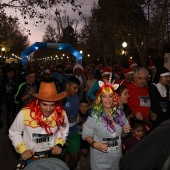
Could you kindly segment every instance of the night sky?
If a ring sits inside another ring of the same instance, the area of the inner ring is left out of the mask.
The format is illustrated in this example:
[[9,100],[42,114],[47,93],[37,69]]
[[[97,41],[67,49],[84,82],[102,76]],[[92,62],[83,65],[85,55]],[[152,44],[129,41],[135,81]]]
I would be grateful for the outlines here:
[[[44,26],[44,24],[40,24],[36,26],[34,24],[33,20],[26,20],[28,21],[28,25],[26,25],[24,24],[25,20],[23,18],[20,14],[21,13],[17,12],[13,9],[6,9],[8,15],[17,16],[19,19],[20,25],[21,27],[24,31],[27,36],[28,34],[27,30],[29,30],[31,31],[31,35],[29,35],[30,44],[32,44],[36,42],[41,42],[44,34],[45,29],[48,24],[55,26],[55,21],[53,19],[54,15],[54,11],[52,11],[51,16],[52,16],[50,22],[48,19],[47,22]],[[79,0],[79,2],[83,2],[83,4],[81,8],[82,13],[85,14],[90,14],[90,11],[93,5],[93,3],[97,3],[99,1],[97,0]],[[80,15],[79,17],[78,12],[73,12],[71,8],[72,7],[68,5],[64,7],[66,8],[58,7],[62,10],[65,10],[67,15],[68,15],[73,19],[80,19]],[[79,23],[78,27],[81,27],[81,23]],[[2,1],[6,2],[9,0],[4,0]]]

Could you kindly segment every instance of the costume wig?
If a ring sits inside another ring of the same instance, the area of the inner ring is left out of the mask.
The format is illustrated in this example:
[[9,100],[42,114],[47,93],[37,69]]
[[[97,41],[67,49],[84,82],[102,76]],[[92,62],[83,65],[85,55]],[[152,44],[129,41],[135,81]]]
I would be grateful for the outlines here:
[[[44,128],[47,133],[48,134],[52,133],[51,127],[51,123],[49,121],[45,120],[44,121],[44,117],[40,109],[39,103],[40,105],[41,100],[37,99],[35,100],[33,100],[26,106],[30,108],[30,115],[32,119],[36,121],[38,125]],[[51,115],[51,119],[55,121],[58,127],[59,126],[63,126],[65,124],[64,119],[64,115],[62,114],[63,110],[62,106],[61,101],[57,101],[53,111]]]

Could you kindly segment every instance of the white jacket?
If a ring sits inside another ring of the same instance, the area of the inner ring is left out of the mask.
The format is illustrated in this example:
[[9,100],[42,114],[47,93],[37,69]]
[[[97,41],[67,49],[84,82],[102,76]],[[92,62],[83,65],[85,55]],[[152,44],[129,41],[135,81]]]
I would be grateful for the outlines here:
[[64,145],[67,136],[69,131],[69,124],[67,116],[64,110],[63,112],[65,125],[63,126],[58,127],[55,120],[53,118],[53,112],[48,118],[44,118],[44,120],[49,121],[47,122],[51,124],[50,128],[51,127],[52,132],[49,136],[44,128],[39,126],[36,121],[31,118],[30,114],[30,110],[28,107],[27,109],[23,109],[19,112],[10,129],[9,130],[9,137],[12,141],[13,144],[15,148],[18,153],[22,154],[25,150],[32,149],[36,152],[39,152],[49,150],[50,147],[55,145],[58,144]]

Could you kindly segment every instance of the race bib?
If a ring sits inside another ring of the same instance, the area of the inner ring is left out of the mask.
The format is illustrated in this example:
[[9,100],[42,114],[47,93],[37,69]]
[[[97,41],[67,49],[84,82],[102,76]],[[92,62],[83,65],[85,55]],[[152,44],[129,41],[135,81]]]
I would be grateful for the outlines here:
[[50,147],[53,146],[53,133],[52,133],[49,135],[45,134],[41,134],[33,133],[32,136],[32,143],[33,149],[35,152],[39,152],[49,150]]
[[78,114],[77,114],[73,116],[68,118],[69,122],[69,127],[71,127],[77,124],[78,122]]
[[140,106],[150,107],[150,100],[148,96],[139,96]]
[[160,106],[161,106],[163,112],[166,112],[167,110],[167,102],[160,102]]
[[82,135],[82,129],[81,125],[78,124],[78,131],[79,135]]
[[121,143],[120,137],[115,137],[117,138],[102,138],[104,139],[102,140],[107,142],[108,149],[108,152],[113,152],[118,149],[120,149]]

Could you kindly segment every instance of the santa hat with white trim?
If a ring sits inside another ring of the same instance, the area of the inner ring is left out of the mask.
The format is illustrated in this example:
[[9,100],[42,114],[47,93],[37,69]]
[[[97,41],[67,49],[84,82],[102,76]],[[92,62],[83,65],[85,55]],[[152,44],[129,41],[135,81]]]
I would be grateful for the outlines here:
[[157,68],[154,80],[155,83],[159,83],[160,76],[161,77],[166,76],[170,76],[170,72],[167,68],[162,66],[163,67],[159,67]]
[[136,66],[138,66],[136,62],[134,60],[133,61],[131,57],[129,60],[129,66],[130,68]]
[[152,59],[150,55],[149,58],[149,62],[148,69],[154,69],[155,68],[155,64],[154,64]]
[[125,68],[123,71],[123,73],[124,75],[129,74],[133,74],[135,72],[130,68]]
[[101,75],[102,73],[102,76],[107,75],[111,75],[112,73],[110,68],[109,67],[105,67],[102,71]]
[[121,77],[121,73],[118,71],[117,70],[114,74],[114,77],[120,79]]

